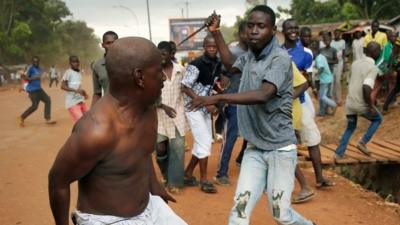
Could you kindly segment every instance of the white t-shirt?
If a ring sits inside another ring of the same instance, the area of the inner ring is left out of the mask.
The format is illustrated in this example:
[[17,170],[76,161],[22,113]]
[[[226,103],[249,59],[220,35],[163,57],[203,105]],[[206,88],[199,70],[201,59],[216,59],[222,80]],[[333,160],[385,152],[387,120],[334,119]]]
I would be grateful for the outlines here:
[[[71,69],[68,69],[65,73],[63,77],[62,81],[67,81],[67,85],[69,88],[77,90],[81,87],[81,83],[82,77],[80,73]],[[65,106],[67,109],[80,103],[85,101],[85,97],[80,94],[75,92],[72,92],[68,91],[65,96]]]
[[57,78],[57,73],[56,69],[52,67],[52,69],[51,67],[49,72],[50,74],[50,78],[54,79]]
[[352,43],[353,59],[353,61],[360,59],[365,56],[363,47],[364,45],[364,39],[363,37],[359,39],[354,39]]
[[368,106],[364,100],[363,89],[363,85],[368,85],[373,90],[375,80],[377,76],[378,72],[378,68],[375,66],[375,62],[372,58],[368,57],[364,57],[360,59],[353,62],[351,66],[351,74],[349,83],[348,88],[348,96],[347,94],[345,109],[346,115],[358,115],[363,114],[368,111]]
[[338,64],[339,63],[343,63],[343,53],[346,48],[346,44],[344,40],[342,39],[341,39],[337,41],[333,40],[331,43],[331,47],[335,48],[337,51]]

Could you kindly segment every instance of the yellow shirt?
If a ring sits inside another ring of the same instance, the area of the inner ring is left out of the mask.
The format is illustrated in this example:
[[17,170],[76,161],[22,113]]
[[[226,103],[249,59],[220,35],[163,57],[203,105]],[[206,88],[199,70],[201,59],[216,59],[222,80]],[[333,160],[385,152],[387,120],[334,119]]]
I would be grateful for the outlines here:
[[387,37],[385,33],[379,31],[378,30],[373,39],[372,34],[371,32],[367,34],[364,38],[364,43],[363,47],[365,48],[368,44],[369,42],[374,41],[380,44],[381,48],[383,48],[387,42]]
[[[293,100],[292,107],[292,108],[293,128],[296,130],[300,130],[301,126],[301,121],[302,113],[301,104],[299,98],[297,98]],[[298,69],[296,65],[292,62],[293,74],[293,86],[294,88],[299,86],[303,84],[308,81],[306,79]]]

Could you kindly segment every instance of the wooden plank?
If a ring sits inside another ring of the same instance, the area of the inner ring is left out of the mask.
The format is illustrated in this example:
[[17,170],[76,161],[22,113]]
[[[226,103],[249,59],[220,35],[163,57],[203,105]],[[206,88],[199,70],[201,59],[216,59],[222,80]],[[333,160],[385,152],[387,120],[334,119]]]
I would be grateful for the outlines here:
[[[335,152],[336,146],[331,144],[332,145],[320,145],[321,153],[321,155],[330,156],[332,160],[334,160],[333,157],[335,154]],[[340,164],[350,164],[359,163],[359,160],[350,156],[348,156],[347,159],[339,160],[340,161],[336,160],[335,159],[335,163]]]
[[385,141],[394,145],[400,146],[400,141],[392,140],[385,140]]
[[372,142],[383,147],[391,149],[399,153],[400,153],[400,147],[396,145],[394,145],[388,142],[380,140],[373,140]]
[[377,161],[377,160],[371,157],[364,154],[359,150],[357,148],[352,146],[353,145],[348,145],[346,149],[346,153],[347,153],[352,156],[356,158],[362,163],[373,163]]
[[370,146],[378,155],[378,153],[381,154],[381,155],[389,158],[389,161],[394,162],[400,162],[400,153],[397,152],[387,148],[385,148],[372,142],[371,142],[367,145]]

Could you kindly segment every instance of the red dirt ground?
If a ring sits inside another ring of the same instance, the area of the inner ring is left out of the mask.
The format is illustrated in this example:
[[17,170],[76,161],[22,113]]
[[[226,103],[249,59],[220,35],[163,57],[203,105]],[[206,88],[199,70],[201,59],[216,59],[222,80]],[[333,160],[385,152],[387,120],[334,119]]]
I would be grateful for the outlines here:
[[[47,93],[52,97],[52,116],[58,121],[57,125],[49,127],[44,124],[43,115],[43,105],[26,120],[26,127],[21,128],[16,125],[15,118],[31,103],[25,93],[18,93],[16,89],[0,89],[0,95],[1,110],[0,125],[0,225],[12,225],[16,224],[39,225],[54,224],[48,202],[47,187],[47,174],[60,147],[64,142],[69,134],[72,127],[72,122],[64,106],[64,93],[58,88],[49,89],[45,84]],[[378,225],[400,225],[400,209],[398,205],[387,204],[374,193],[364,191],[358,186],[330,171],[324,173],[338,184],[334,188],[327,190],[316,190],[317,195],[313,200],[307,203],[294,206],[301,214],[314,221],[319,225],[353,225],[357,224]],[[230,169],[232,185],[227,187],[218,187],[218,194],[210,195],[204,194],[197,188],[186,188],[181,195],[176,196],[178,203],[169,205],[191,225],[220,225],[227,224],[227,218],[233,201],[233,197],[239,169],[235,164],[231,162]],[[340,110],[335,117],[319,121],[322,132],[328,140],[337,140],[342,130],[345,121]],[[271,215],[266,209],[266,199],[264,196],[257,206],[252,216],[251,224],[256,225],[274,224]],[[393,130],[396,126],[388,127],[388,121],[396,121],[389,124],[399,124],[400,119],[398,115],[390,115],[390,120],[386,119],[378,135],[387,135],[398,138],[398,128],[395,136]],[[217,162],[220,145],[215,143],[209,165],[209,177],[214,176],[217,168]],[[310,185],[314,185],[313,169],[306,169],[305,174]],[[74,208],[76,201],[76,184],[72,184],[72,193],[71,208]],[[84,85],[90,94],[90,78],[85,76]],[[233,158],[237,154],[241,145],[240,140],[234,149]],[[186,152],[186,160],[190,158],[190,153]],[[188,139],[189,145],[192,140]]]

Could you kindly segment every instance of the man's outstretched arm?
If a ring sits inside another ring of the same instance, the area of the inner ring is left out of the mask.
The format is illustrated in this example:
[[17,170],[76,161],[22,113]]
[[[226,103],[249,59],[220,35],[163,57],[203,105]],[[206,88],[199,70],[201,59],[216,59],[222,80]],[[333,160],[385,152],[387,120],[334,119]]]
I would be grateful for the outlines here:
[[236,94],[223,94],[206,97],[199,97],[195,99],[191,102],[190,110],[195,110],[203,106],[213,105],[222,102],[230,104],[248,105],[263,104],[267,102],[272,97],[276,95],[277,91],[276,86],[271,83],[267,82],[263,82],[259,89],[249,91]]

